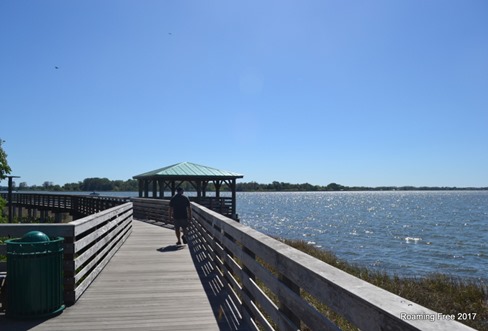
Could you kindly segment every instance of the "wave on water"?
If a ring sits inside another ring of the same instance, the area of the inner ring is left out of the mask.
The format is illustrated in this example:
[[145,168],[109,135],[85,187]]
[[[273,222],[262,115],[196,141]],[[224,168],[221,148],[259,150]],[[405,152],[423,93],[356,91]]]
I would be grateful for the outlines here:
[[417,244],[418,242],[422,240],[422,238],[408,237],[406,237],[405,240],[406,243],[413,243]]

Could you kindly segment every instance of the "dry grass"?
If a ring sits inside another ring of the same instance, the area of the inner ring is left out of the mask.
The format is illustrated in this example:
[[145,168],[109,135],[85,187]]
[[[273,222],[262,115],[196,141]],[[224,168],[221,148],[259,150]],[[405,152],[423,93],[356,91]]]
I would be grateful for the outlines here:
[[433,274],[426,277],[407,278],[388,275],[384,272],[375,271],[339,260],[334,254],[310,245],[304,241],[288,240],[282,240],[283,242],[361,279],[430,309],[445,314],[464,314],[465,320],[458,321],[482,331],[488,331],[488,292],[486,283],[452,277],[440,274]]

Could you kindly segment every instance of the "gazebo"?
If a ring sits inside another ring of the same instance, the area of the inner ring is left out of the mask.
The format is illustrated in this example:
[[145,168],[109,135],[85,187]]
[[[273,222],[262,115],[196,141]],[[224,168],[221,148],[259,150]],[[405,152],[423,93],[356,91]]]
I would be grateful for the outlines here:
[[[183,162],[144,173],[132,177],[138,180],[139,188],[139,197],[150,198],[149,194],[150,186],[152,186],[152,198],[165,199],[165,191],[169,190],[172,196],[175,194],[177,187],[181,186],[183,182],[188,182],[196,191],[196,197],[190,196],[190,199],[211,209],[219,212],[234,219],[237,219],[236,210],[236,182],[237,178],[243,178],[242,174],[217,169],[189,162]],[[220,197],[221,189],[224,183],[232,192],[231,197]],[[207,197],[208,183],[213,183],[215,190],[215,197]]]

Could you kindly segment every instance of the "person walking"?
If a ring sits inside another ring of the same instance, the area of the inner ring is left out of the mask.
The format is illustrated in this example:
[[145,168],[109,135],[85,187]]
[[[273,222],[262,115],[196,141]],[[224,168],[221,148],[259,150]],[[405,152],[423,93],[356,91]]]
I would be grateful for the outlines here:
[[170,221],[173,221],[175,232],[177,239],[176,245],[181,245],[180,236],[181,235],[180,228],[181,228],[183,232],[181,239],[185,245],[187,242],[187,229],[190,221],[192,217],[191,210],[191,206],[189,198],[186,195],[185,197],[183,188],[177,187],[177,193],[171,199],[169,205],[169,217]]

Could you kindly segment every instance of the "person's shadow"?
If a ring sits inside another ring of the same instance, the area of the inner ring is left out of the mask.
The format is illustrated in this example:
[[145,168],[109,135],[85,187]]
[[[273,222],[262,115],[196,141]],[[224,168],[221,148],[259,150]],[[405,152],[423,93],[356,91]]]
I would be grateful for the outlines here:
[[162,247],[161,247],[156,250],[162,253],[169,252],[171,252],[178,251],[184,249],[185,246],[183,245],[168,245],[170,246]]

